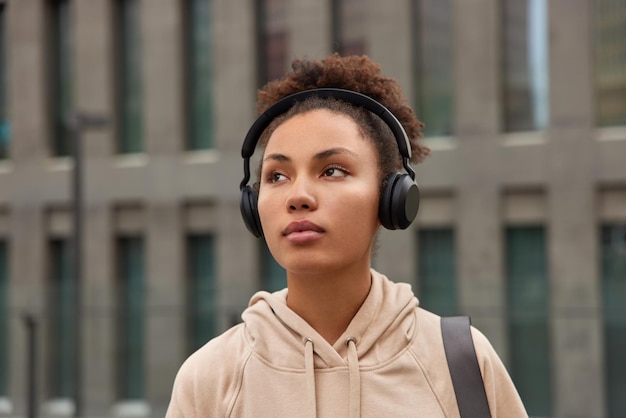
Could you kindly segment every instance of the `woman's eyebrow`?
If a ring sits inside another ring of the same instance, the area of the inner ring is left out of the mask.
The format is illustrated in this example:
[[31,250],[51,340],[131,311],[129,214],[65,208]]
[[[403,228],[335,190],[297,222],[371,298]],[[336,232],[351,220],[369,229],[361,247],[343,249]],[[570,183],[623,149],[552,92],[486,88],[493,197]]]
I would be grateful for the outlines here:
[[269,154],[262,160],[264,161],[273,160],[281,162],[288,162],[292,160],[287,156],[283,154],[277,153],[271,153],[273,154]]
[[[317,153],[313,156],[313,159],[318,160],[323,160],[335,155],[340,154],[347,154],[359,159],[358,154],[346,148],[340,147],[335,147],[325,150],[321,151]],[[282,162],[290,162],[291,158],[283,154],[277,153],[272,153],[265,156],[264,161],[272,160]]]
[[320,152],[314,155],[314,159],[318,160],[322,160],[338,154],[347,154],[356,158],[359,158],[356,153],[346,148],[340,147],[331,148]]

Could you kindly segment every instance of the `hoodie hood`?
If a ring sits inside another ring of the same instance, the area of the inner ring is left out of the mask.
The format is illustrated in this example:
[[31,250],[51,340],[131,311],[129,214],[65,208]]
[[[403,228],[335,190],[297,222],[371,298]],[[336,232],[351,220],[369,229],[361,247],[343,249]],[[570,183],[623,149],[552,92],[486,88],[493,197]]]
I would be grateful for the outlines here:
[[393,283],[375,270],[371,270],[372,283],[368,296],[343,334],[332,346],[312,327],[287,306],[287,289],[275,293],[261,292],[255,294],[243,316],[250,345],[257,356],[274,367],[290,370],[304,370],[306,375],[307,409],[309,417],[317,417],[317,406],[315,370],[347,367],[349,376],[349,405],[350,417],[359,417],[361,401],[361,370],[385,363],[409,346],[415,332],[415,309],[418,303],[408,284]]
[[291,368],[303,368],[304,343],[308,340],[313,343],[316,368],[325,368],[345,366],[348,355],[348,339],[353,340],[356,344],[360,367],[365,367],[380,364],[407,347],[414,334],[415,319],[413,313],[418,304],[409,284],[392,282],[383,275],[371,269],[372,282],[369,294],[344,333],[332,346],[312,327],[286,305],[287,289],[272,293],[259,292],[254,295],[242,317],[246,324],[247,334],[256,354],[275,366]]

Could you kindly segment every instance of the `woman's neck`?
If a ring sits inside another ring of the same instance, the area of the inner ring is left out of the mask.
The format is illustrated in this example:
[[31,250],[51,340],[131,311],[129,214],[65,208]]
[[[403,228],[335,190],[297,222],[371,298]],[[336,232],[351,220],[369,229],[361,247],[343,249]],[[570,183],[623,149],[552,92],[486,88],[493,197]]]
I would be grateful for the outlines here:
[[371,285],[371,274],[369,268],[360,267],[337,272],[328,272],[316,275],[300,275],[288,272],[288,290],[287,305],[308,323],[327,341],[332,345],[344,332],[368,295]]

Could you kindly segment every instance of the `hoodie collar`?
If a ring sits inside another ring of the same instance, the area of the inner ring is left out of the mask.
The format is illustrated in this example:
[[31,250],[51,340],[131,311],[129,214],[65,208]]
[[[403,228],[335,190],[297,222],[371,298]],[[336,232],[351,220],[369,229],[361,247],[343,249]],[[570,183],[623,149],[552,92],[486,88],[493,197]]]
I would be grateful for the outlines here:
[[371,269],[372,284],[369,294],[357,313],[341,337],[332,345],[323,339],[320,334],[286,305],[287,289],[275,293],[259,292],[253,296],[243,316],[248,336],[255,352],[270,363],[280,367],[303,368],[304,345],[308,338],[312,341],[315,354],[315,368],[321,368],[343,366],[347,364],[350,347],[345,341],[352,338],[356,343],[356,352],[361,367],[375,365],[396,354],[408,345],[414,332],[414,318],[412,314],[418,303],[409,285],[405,283],[392,283],[385,276]]
[[243,317],[246,327],[246,335],[257,355],[276,367],[304,370],[306,379],[307,409],[309,418],[317,417],[317,402],[315,378],[315,369],[343,366],[347,366],[349,374],[349,404],[350,418],[360,417],[361,392],[360,373],[363,368],[381,363],[394,356],[406,347],[412,339],[415,332],[415,317],[413,313],[418,304],[408,284],[399,284],[393,283],[376,271],[371,270],[372,284],[369,294],[357,313],[341,337],[332,346],[325,340],[311,326],[286,305],[287,289],[275,293],[259,292],[251,299],[249,308],[244,312]]

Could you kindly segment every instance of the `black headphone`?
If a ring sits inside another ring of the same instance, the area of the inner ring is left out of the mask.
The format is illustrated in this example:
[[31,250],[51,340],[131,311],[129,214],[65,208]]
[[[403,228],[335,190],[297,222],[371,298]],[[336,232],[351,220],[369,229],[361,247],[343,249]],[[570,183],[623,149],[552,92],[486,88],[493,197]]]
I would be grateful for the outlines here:
[[402,159],[404,168],[408,174],[398,173],[390,173],[386,178],[385,186],[379,201],[379,220],[384,227],[391,230],[398,229],[406,229],[412,222],[417,215],[419,204],[419,189],[415,181],[415,173],[409,165],[411,154],[410,142],[404,129],[399,121],[387,108],[377,101],[363,94],[349,90],[334,88],[316,88],[295,93],[279,100],[258,117],[249,130],[243,143],[241,153],[244,160],[244,177],[240,185],[241,196],[240,207],[244,222],[249,231],[257,237],[263,237],[263,232],[258,211],[258,192],[248,185],[250,177],[250,159],[263,132],[276,117],[287,112],[296,102],[304,100],[312,96],[323,98],[334,98],[363,108],[375,114],[382,119],[391,130],[396,140]]

